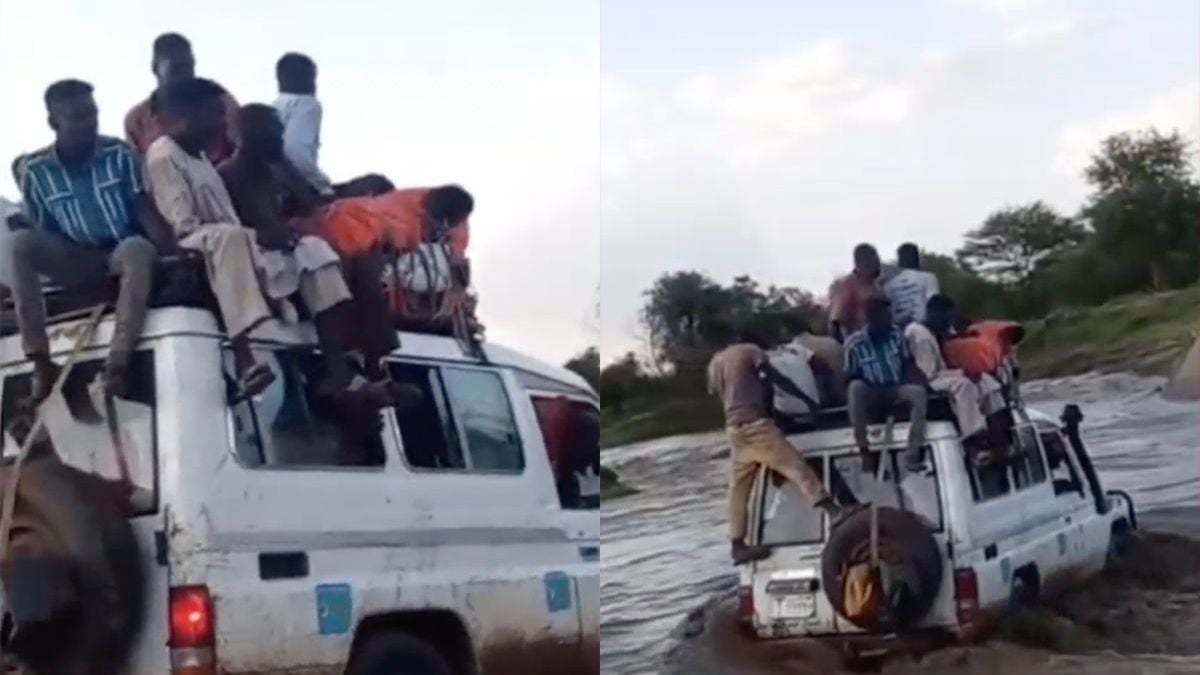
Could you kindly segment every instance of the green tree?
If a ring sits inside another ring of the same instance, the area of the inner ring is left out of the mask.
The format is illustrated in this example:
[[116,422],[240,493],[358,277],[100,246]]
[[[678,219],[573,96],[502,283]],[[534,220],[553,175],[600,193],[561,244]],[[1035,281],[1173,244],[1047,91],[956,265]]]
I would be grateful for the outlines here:
[[600,356],[597,348],[593,346],[588,348],[565,363],[565,368],[574,371],[586,380],[593,388],[598,390],[600,381]]
[[1153,128],[1142,132],[1117,134],[1104,140],[1083,175],[1094,189],[1082,212],[1096,233],[1091,248],[1094,258],[1107,258],[1109,273],[1114,274],[1123,292],[1149,288],[1161,290],[1194,282],[1200,272],[1200,190],[1188,158],[1190,146],[1178,132],[1163,134]]
[[1028,282],[1034,273],[1044,268],[1063,252],[1086,240],[1087,230],[1083,225],[1059,214],[1044,202],[1037,201],[1026,205],[1005,208],[991,214],[980,227],[967,233],[964,244],[956,254],[963,266],[977,271],[983,278],[1019,288]]
[[825,324],[825,310],[810,293],[793,287],[770,286],[764,289],[754,279],[745,275],[737,277],[730,286],[724,287],[699,272],[677,272],[662,276],[646,294],[647,301],[642,311],[642,321],[649,335],[655,359],[677,370],[695,371],[704,367],[714,351],[730,343],[733,328],[752,323],[770,337],[782,336],[786,319],[800,317],[814,328]]
[[731,304],[727,291],[706,275],[695,271],[683,271],[662,275],[645,294],[647,299],[640,319],[647,330],[654,359],[677,367],[692,364],[697,353],[707,350],[729,316]]
[[628,352],[619,360],[607,366],[601,371],[599,379],[599,392],[602,404],[605,408],[617,412],[622,410],[643,375],[637,356],[632,352]]
[[924,251],[921,255],[921,267],[938,277],[940,291],[954,300],[959,310],[964,316],[972,318],[1012,316],[1008,302],[1008,291],[1000,284],[985,279],[969,266],[950,256]]

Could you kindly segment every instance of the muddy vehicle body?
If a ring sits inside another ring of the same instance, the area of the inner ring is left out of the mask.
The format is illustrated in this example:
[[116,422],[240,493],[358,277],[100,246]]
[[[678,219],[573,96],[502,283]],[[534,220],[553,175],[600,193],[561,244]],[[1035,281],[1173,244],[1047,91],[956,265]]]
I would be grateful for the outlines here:
[[[761,639],[828,637],[854,654],[912,647],[972,637],[1012,605],[1033,602],[1101,571],[1107,560],[1137,526],[1132,502],[1127,493],[1103,490],[1079,435],[1079,408],[1067,406],[1062,423],[1019,406],[1014,409],[1014,446],[1008,460],[982,468],[967,459],[946,400],[931,399],[924,452],[926,471],[906,473],[901,456],[909,429],[901,412],[868,430],[873,450],[880,451],[878,472],[867,474],[843,411],[831,411],[789,434],[839,503],[869,503],[879,507],[874,527],[891,528],[896,538],[921,541],[901,542],[918,569],[928,570],[916,613],[901,625],[857,625],[840,610],[847,551],[854,549],[847,536],[864,537],[865,524],[856,535],[831,530],[826,518],[807,504],[798,490],[761,470],[752,493],[749,526],[751,542],[771,547],[771,556],[740,569],[739,610],[743,622]],[[858,520],[869,521],[869,509]]]
[[[126,673],[396,672],[439,674],[596,672],[598,660],[599,587],[598,448],[575,447],[568,459],[577,490],[563,496],[534,405],[540,399],[566,399],[583,415],[599,409],[596,395],[578,375],[488,343],[468,349],[452,338],[405,333],[386,363],[392,376],[411,392],[408,402],[355,420],[351,428],[315,394],[321,364],[311,324],[280,326],[255,341],[256,356],[269,363],[279,377],[262,396],[232,404],[231,351],[212,311],[202,306],[153,307],[132,365],[130,400],[118,401],[116,416],[133,485],[128,510],[145,566],[144,612]],[[51,399],[44,405],[47,429],[62,462],[109,479],[115,477],[114,449],[104,425],[80,422],[70,405]],[[6,418],[29,389],[31,369],[14,334],[0,340],[0,405]],[[101,370],[113,328],[107,318],[80,357],[73,376],[88,381]],[[82,321],[56,321],[51,325],[52,351],[61,364]],[[10,460],[18,445],[5,433],[4,456]]]

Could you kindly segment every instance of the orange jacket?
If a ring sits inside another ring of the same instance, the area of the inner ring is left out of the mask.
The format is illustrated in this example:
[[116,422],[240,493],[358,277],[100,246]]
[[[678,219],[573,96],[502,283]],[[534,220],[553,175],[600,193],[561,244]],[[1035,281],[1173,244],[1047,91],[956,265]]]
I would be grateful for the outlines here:
[[[429,190],[424,187],[392,191],[378,196],[355,197],[337,200],[325,210],[326,238],[342,255],[352,255],[366,251],[381,241],[386,240],[401,251],[414,250],[426,237],[424,199]],[[469,240],[469,224],[464,221],[450,226],[448,242],[453,255],[460,259],[464,257]]]
[[1023,337],[1023,329],[1020,324],[1004,321],[982,321],[970,326],[966,335],[948,339],[945,344],[945,355],[949,367],[961,369],[970,375],[979,375],[998,371],[1006,358]]

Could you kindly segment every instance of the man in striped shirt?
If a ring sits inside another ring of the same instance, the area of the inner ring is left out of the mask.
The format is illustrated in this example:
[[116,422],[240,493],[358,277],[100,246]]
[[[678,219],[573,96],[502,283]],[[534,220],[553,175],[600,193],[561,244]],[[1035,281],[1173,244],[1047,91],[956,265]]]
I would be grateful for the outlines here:
[[870,471],[874,463],[867,434],[870,411],[886,410],[900,403],[906,403],[911,407],[909,436],[905,462],[907,469],[920,468],[927,406],[926,381],[924,375],[916,366],[903,333],[893,324],[889,300],[881,294],[867,297],[865,304],[866,327],[848,337],[845,347],[849,415],[854,429],[855,441]]
[[40,276],[62,286],[81,287],[104,284],[111,274],[119,277],[120,285],[111,348],[104,379],[108,394],[121,397],[126,391],[126,371],[145,319],[154,265],[159,247],[171,247],[174,239],[155,214],[145,194],[138,161],[124,141],[98,136],[97,109],[90,84],[76,80],[63,80],[50,85],[44,98],[56,139],[53,145],[25,156],[16,171],[23,195],[26,218],[32,227],[12,233],[9,262],[17,317],[26,354],[34,365],[34,400],[48,396],[59,371],[50,356]]

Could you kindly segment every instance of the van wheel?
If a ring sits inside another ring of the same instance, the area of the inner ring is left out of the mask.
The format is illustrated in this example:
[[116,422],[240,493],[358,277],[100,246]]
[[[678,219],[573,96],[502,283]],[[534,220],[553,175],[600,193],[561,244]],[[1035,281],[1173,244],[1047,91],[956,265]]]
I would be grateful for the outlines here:
[[388,632],[372,635],[352,658],[352,662],[347,670],[347,675],[452,675],[450,667],[437,651],[428,643],[402,632]]
[[870,509],[865,509],[850,516],[832,530],[822,553],[821,567],[822,583],[827,597],[840,616],[867,630],[898,630],[911,626],[922,619],[930,610],[941,586],[944,572],[941,552],[928,527],[916,515],[890,507],[877,507],[880,558],[898,571],[900,578],[913,580],[907,592],[892,610],[888,626],[876,620],[854,621],[847,615],[843,590],[845,572],[848,567],[868,560],[870,535]]

